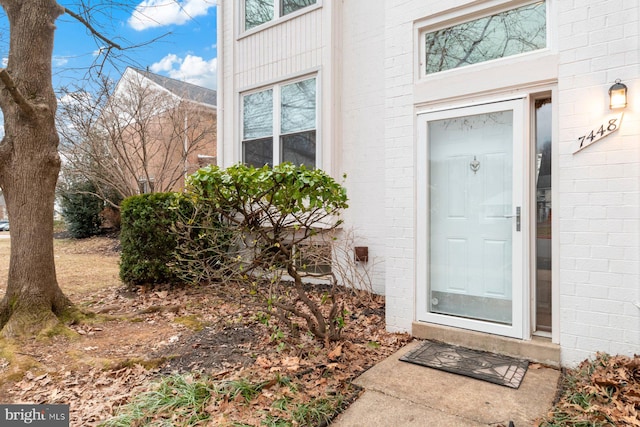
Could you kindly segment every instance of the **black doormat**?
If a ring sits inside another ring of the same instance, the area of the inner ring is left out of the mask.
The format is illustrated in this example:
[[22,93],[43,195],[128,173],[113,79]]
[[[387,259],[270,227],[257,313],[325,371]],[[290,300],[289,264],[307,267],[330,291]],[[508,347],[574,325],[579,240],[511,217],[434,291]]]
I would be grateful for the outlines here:
[[528,361],[482,351],[431,341],[425,341],[421,346],[401,357],[399,360],[466,376],[517,389],[523,379],[528,367]]

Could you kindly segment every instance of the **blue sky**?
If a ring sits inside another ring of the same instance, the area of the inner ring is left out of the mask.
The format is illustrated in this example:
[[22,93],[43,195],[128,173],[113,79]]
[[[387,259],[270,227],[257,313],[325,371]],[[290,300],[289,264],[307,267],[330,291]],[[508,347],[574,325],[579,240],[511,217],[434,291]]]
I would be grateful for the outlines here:
[[[164,35],[161,39],[145,46],[125,52],[126,60],[117,62],[117,68],[106,65],[103,71],[116,81],[128,64],[143,69],[148,67],[152,72],[210,88],[216,89],[217,60],[216,39],[216,0],[149,0],[123,1],[113,1],[125,6],[119,8],[107,6],[107,2],[85,2],[96,6],[91,15],[93,23],[109,38],[125,46],[142,44]],[[54,70],[54,88],[81,81],[91,64],[100,63],[104,52],[102,45],[89,35],[85,27],[69,15],[64,15],[58,18],[53,60]],[[75,1],[59,1],[71,10],[78,11]]]

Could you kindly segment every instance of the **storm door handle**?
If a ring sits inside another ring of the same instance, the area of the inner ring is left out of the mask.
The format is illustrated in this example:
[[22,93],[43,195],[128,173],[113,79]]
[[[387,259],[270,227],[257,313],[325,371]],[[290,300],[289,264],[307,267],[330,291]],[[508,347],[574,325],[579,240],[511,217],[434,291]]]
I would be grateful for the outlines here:
[[519,206],[517,206],[515,215],[504,215],[504,218],[516,218],[516,231],[521,231],[521,207]]

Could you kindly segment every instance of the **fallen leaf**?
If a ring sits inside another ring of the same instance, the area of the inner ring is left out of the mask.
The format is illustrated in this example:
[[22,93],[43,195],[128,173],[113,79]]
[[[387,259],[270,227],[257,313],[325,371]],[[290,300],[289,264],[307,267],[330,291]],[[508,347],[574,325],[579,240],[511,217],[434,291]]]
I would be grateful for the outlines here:
[[342,354],[342,345],[338,345],[327,355],[328,359],[334,361],[338,359]]

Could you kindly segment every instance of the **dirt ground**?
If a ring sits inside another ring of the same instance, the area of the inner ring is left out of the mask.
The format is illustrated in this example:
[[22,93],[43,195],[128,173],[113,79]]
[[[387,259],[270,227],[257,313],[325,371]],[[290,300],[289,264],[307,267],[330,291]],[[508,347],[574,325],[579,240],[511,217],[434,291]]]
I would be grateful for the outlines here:
[[[239,284],[226,286],[212,285],[174,289],[164,288],[126,290],[118,280],[118,241],[106,238],[92,238],[84,240],[55,240],[58,283],[76,305],[96,316],[81,324],[71,325],[70,332],[47,338],[25,340],[18,342],[0,341],[0,403],[70,403],[72,426],[92,426],[110,417],[118,407],[149,387],[152,381],[163,375],[196,371],[214,378],[266,378],[280,372],[295,376],[304,385],[299,389],[314,396],[339,393],[352,395],[357,392],[349,381],[395,351],[410,339],[407,335],[384,332],[384,300],[380,297],[350,294],[343,296],[348,315],[342,341],[326,346],[306,334],[293,341],[273,320],[268,320],[247,296],[248,292]],[[250,416],[257,409],[221,407],[214,409],[222,419],[251,424]],[[10,240],[0,238],[0,298],[6,286]]]

